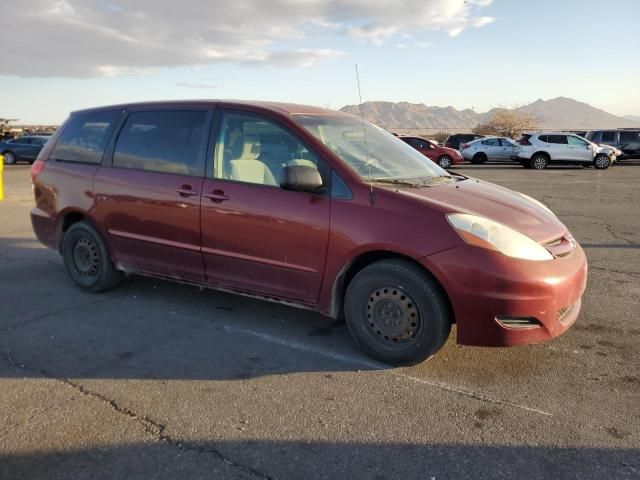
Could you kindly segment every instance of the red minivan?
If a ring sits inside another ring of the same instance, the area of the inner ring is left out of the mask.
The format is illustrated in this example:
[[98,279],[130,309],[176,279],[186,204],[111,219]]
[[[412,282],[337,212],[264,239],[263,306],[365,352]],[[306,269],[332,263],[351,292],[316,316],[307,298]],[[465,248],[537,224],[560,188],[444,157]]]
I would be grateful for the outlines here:
[[344,316],[354,340],[368,354],[390,364],[416,364],[437,352],[446,341],[453,323],[457,324],[457,342],[464,345],[505,346],[546,341],[566,331],[578,317],[587,276],[586,255],[560,220],[543,204],[525,195],[492,184],[445,171],[395,136],[352,115],[314,107],[277,103],[230,101],[188,101],[134,104],[99,108],[74,112],[41,152],[32,170],[36,206],[30,215],[38,240],[61,253],[69,277],[84,291],[99,292],[114,287],[126,272],[200,285],[316,310],[331,317]]

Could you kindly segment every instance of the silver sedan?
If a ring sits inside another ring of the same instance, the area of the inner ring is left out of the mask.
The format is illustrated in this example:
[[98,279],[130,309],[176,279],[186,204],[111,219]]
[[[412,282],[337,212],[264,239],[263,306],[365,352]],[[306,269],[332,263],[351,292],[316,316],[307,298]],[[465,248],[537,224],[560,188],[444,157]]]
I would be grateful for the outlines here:
[[489,160],[494,161],[509,161],[515,159],[515,142],[505,137],[483,137],[461,145],[460,150],[464,159],[470,161],[475,164],[482,164]]

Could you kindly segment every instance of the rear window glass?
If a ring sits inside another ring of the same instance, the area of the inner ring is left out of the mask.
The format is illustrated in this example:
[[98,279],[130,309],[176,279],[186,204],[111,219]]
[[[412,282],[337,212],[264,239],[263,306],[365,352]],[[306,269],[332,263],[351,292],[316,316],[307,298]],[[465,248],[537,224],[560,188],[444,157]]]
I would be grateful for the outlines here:
[[614,142],[615,140],[615,132],[602,132],[601,139],[601,141],[606,142]]
[[620,142],[622,143],[631,142],[635,142],[639,140],[639,132],[620,132]]
[[129,115],[117,139],[114,152],[113,163],[114,167],[154,171],[159,172],[190,175],[204,175],[204,147],[203,136],[207,112],[203,111],[171,111],[156,111],[134,112]]
[[65,129],[51,154],[52,158],[59,161],[75,162],[97,164],[101,163],[102,157],[107,144],[111,136],[116,123],[121,115],[121,111],[102,111],[98,112],[77,115]]
[[559,144],[567,144],[567,136],[565,135],[548,135],[548,143]]

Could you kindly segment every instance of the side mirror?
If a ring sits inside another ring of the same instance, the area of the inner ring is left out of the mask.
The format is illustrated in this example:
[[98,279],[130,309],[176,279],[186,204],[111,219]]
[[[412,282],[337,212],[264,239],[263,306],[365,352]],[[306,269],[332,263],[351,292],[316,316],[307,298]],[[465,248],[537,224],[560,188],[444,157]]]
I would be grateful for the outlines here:
[[317,168],[306,165],[288,165],[283,168],[280,183],[280,188],[287,190],[310,192],[319,189],[324,185],[320,174]]

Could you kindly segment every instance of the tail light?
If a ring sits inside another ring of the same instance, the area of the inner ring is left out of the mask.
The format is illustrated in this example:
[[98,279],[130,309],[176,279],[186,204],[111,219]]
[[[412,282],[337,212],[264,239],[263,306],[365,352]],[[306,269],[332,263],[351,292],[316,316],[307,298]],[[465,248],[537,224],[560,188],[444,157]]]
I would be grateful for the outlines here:
[[45,163],[43,160],[38,159],[32,164],[30,174],[31,172],[31,178],[32,182],[34,182],[39,174],[41,173],[44,167]]
[[463,149],[469,148],[469,144],[465,144],[467,143],[463,144],[460,146],[460,150],[465,150]]

